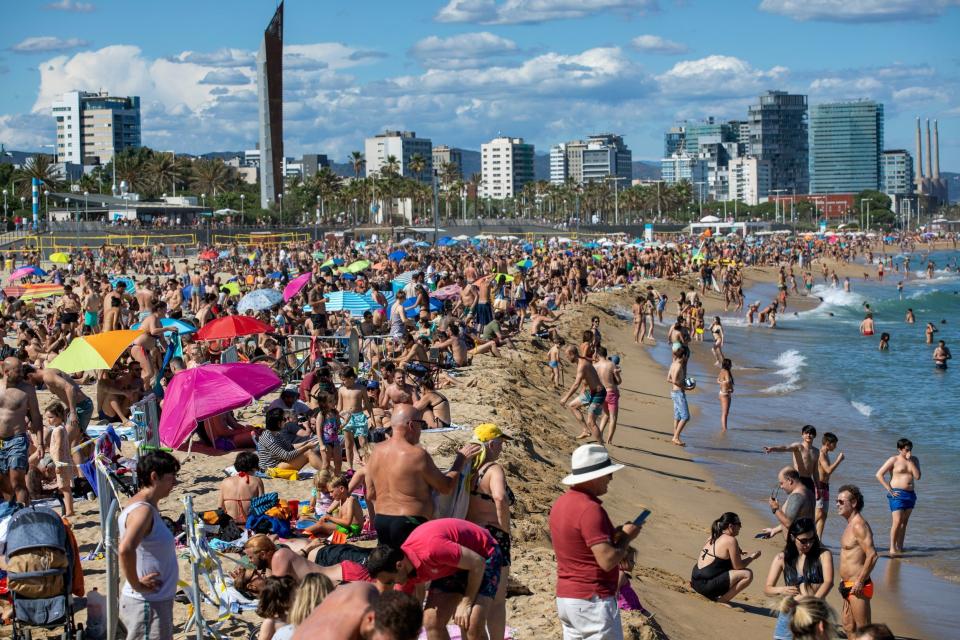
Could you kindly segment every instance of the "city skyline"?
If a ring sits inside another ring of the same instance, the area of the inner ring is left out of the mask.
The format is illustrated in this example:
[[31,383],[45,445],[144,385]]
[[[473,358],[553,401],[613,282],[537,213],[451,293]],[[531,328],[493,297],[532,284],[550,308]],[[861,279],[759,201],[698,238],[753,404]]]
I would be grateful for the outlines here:
[[[939,119],[943,170],[960,167],[960,73],[950,34],[960,26],[960,9],[955,1],[867,0],[854,5],[830,0],[769,0],[720,6],[640,0],[528,1],[453,0],[399,7],[385,3],[365,4],[366,12],[340,1],[323,8],[296,1],[288,3],[284,53],[284,142],[287,155],[323,153],[340,162],[366,138],[388,129],[413,130],[439,144],[475,150],[499,134],[526,139],[543,155],[555,144],[605,130],[622,134],[636,160],[658,160],[663,154],[663,131],[681,119],[745,120],[748,106],[769,88],[805,94],[810,105],[863,98],[885,103],[885,149],[911,149],[916,115]],[[218,5],[171,2],[162,7],[95,0],[91,2],[20,3],[6,11],[10,26],[0,43],[0,76],[7,89],[0,97],[0,141],[10,148],[51,152],[56,132],[49,108],[60,94],[75,89],[141,97],[143,145],[192,153],[253,148],[258,135],[254,54],[275,3],[240,1],[227,16]]]

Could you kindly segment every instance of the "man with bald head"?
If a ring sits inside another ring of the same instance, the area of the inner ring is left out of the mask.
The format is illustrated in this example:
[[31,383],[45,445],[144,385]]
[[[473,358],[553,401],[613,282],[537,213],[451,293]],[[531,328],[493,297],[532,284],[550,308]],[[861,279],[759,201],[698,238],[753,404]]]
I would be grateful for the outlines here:
[[43,425],[35,387],[23,378],[23,368],[19,359],[12,357],[3,360],[4,391],[0,394],[0,489],[6,498],[14,497],[16,501],[24,505],[29,505],[29,494],[26,484],[26,474],[28,470],[30,439],[27,433],[28,427],[37,434],[38,454],[40,458],[44,457],[42,431]]
[[419,445],[421,431],[426,425],[417,409],[410,404],[399,404],[394,406],[391,418],[392,437],[374,448],[366,470],[366,497],[377,506],[374,523],[380,543],[396,549],[400,547],[415,528],[433,517],[434,511],[431,489],[445,495],[452,493],[456,486],[459,475],[468,459],[475,457],[481,449],[480,445],[468,444],[461,448],[449,471],[443,472],[439,470],[429,453]]
[[[770,498],[769,503],[772,513],[780,523],[775,527],[767,528],[761,531],[768,538],[776,535],[782,531],[786,534],[793,522],[801,518],[814,519],[815,511],[815,499],[812,491],[802,482],[798,471],[792,465],[782,468],[778,475],[778,488]],[[778,498],[781,491],[785,493],[786,498],[783,504],[779,502]]]
[[323,568],[296,552],[285,546],[279,548],[267,535],[259,534],[251,537],[244,545],[243,552],[248,561],[259,571],[269,570],[272,577],[292,576],[299,582],[307,575],[313,573],[323,573]]

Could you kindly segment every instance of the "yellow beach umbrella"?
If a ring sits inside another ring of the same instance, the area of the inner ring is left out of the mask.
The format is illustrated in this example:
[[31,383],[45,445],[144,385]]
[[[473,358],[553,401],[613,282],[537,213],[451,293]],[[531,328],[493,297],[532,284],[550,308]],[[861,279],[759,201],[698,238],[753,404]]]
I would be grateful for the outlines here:
[[233,281],[225,284],[221,285],[221,290],[225,290],[231,295],[240,295],[240,287],[238,283]]
[[66,264],[70,262],[70,256],[67,254],[62,252],[58,252],[50,255],[49,260],[54,263]]
[[139,330],[117,330],[73,339],[69,346],[48,365],[69,374],[91,370],[110,369],[124,351],[128,348],[135,338],[143,333]]
[[370,267],[371,263],[366,260],[359,260],[352,263],[340,271],[344,272],[354,274],[362,271]]

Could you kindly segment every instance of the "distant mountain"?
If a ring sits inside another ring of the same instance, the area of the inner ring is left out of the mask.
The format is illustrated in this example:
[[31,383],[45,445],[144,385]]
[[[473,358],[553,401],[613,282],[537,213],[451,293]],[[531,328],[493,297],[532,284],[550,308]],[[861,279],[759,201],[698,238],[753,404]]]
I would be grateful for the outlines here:
[[651,161],[644,161],[634,161],[632,164],[634,179],[653,180],[657,180],[661,178],[661,167],[659,162]]

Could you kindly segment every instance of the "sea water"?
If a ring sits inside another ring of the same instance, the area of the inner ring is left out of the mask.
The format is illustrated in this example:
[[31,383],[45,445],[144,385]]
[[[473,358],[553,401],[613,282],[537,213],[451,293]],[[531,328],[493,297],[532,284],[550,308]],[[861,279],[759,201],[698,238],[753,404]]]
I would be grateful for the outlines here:
[[[818,428],[817,447],[824,432],[836,433],[845,458],[831,479],[831,503],[841,484],[857,484],[865,495],[864,514],[873,529],[876,546],[883,552],[889,547],[890,514],[884,490],[874,476],[884,461],[895,453],[898,438],[911,439],[924,476],[915,484],[919,499],[908,526],[905,561],[882,561],[873,575],[878,587],[902,593],[905,610],[928,622],[931,637],[960,637],[960,524],[960,499],[958,495],[960,440],[960,278],[956,270],[958,251],[911,255],[911,276],[887,270],[883,284],[876,282],[875,267],[863,267],[871,279],[852,278],[850,293],[824,284],[818,269],[812,294],[824,300],[813,310],[797,312],[791,305],[779,316],[777,329],[747,324],[742,315],[720,314],[726,337],[725,354],[733,360],[736,385],[727,435],[719,434],[719,402],[709,334],[704,343],[693,343],[695,357],[689,372],[698,379],[698,389],[687,397],[702,410],[683,434],[692,455],[712,462],[719,482],[764,511],[779,468],[791,464],[790,454],[762,454],[762,446],[798,442],[802,425],[811,424]],[[940,338],[957,355],[946,372],[935,369],[931,354]],[[832,503],[824,537],[827,544],[836,550],[843,523]],[[757,285],[747,292],[748,301],[761,300],[764,304],[776,297],[775,285]],[[867,305],[872,311],[876,327],[874,337],[861,336],[858,329]],[[664,364],[669,363],[670,349],[661,338],[652,355]],[[937,327],[933,344],[925,344],[924,329],[929,321]],[[879,336],[890,333],[890,351],[878,350]],[[938,267],[931,280],[921,270],[932,259]],[[904,322],[907,309],[912,307],[917,323]],[[901,298],[896,282],[905,280]]]

